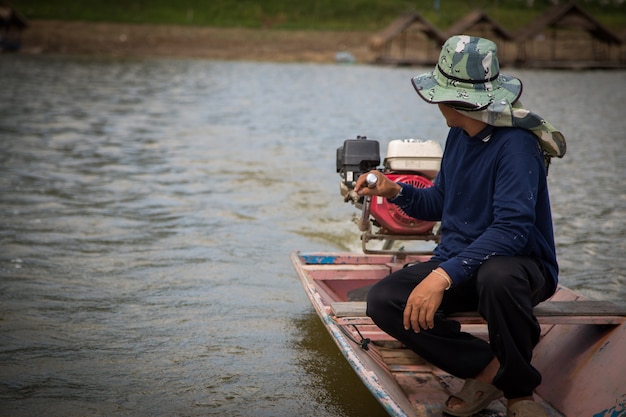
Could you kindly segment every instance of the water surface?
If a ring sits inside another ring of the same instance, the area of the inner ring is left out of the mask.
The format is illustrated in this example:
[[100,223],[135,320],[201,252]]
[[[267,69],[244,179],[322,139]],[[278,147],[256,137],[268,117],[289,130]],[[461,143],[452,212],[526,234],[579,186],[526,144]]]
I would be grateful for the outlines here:
[[[436,108],[419,101],[408,80],[422,69],[306,64],[283,64],[189,60],[126,60],[7,55],[0,58],[0,407],[0,415],[13,416],[378,416],[386,415],[352,373],[314,313],[288,260],[291,250],[360,251],[360,241],[351,217],[355,210],[339,197],[334,151],[344,140],[361,134],[380,141],[384,151],[389,140],[410,137],[443,141],[447,129]],[[588,296],[603,299],[625,298],[626,188],[624,184],[626,72],[513,71],[525,82],[524,104],[536,110],[561,129],[568,139],[568,155],[553,162],[549,175],[562,282]]]

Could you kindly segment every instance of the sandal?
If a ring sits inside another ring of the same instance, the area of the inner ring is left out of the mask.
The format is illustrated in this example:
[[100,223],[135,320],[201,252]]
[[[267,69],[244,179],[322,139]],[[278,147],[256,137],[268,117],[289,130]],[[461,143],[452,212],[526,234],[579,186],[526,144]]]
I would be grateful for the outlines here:
[[530,400],[523,400],[516,403],[507,410],[507,417],[548,417],[546,410],[538,403],[534,401]]
[[[443,411],[448,414],[457,417],[468,417],[479,412],[487,407],[493,401],[503,396],[503,392],[499,390],[493,385],[482,382],[478,380],[469,378],[465,382],[461,390],[457,393],[450,396],[443,407]],[[452,409],[448,407],[448,403],[451,397],[459,399],[465,402],[465,407]],[[476,393],[482,392],[481,398],[476,398]],[[523,417],[524,415],[512,414],[513,417]],[[506,417],[511,417],[510,415]]]

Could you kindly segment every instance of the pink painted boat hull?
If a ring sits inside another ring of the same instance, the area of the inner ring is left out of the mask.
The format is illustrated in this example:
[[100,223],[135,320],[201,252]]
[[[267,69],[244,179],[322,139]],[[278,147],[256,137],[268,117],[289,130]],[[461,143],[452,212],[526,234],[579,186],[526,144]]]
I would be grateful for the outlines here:
[[[292,263],[313,306],[335,342],[359,377],[391,416],[429,417],[442,415],[441,407],[449,395],[460,388],[462,381],[434,367],[400,345],[374,325],[356,320],[353,325],[334,316],[330,303],[350,301],[365,294],[364,288],[399,268],[406,262],[426,260],[425,256],[409,256],[400,263],[392,255],[365,255],[326,253],[292,253]],[[542,338],[535,350],[533,363],[542,373],[544,382],[536,389],[535,397],[548,411],[550,416],[583,417],[626,417],[626,321],[618,325],[584,324],[542,325]],[[487,417],[506,416],[506,405],[498,399],[477,416]],[[560,288],[553,300],[575,300],[581,297],[567,288]],[[466,330],[485,336],[485,325],[464,325]],[[359,342],[363,338],[372,339],[366,351]]]

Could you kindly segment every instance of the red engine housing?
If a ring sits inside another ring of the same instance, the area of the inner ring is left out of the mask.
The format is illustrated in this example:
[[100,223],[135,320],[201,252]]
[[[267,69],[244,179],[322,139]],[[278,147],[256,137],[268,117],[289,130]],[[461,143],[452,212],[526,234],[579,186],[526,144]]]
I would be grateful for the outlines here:
[[[408,235],[419,235],[431,233],[436,222],[430,221],[419,220],[409,216],[400,208],[394,204],[388,202],[386,198],[380,197],[372,197],[370,212],[371,216],[378,221],[382,228],[386,229],[389,234]],[[405,174],[385,173],[386,177],[395,182],[400,182],[420,188],[427,188],[433,185],[431,181],[424,177],[414,174]]]

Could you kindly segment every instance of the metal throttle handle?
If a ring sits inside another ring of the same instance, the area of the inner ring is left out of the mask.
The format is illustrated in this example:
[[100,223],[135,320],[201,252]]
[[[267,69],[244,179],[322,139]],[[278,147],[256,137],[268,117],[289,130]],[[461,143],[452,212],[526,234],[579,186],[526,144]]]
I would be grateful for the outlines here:
[[368,188],[375,188],[377,184],[378,180],[378,178],[374,173],[370,173],[366,175],[366,180]]
[[[365,196],[363,204],[362,211],[361,220],[359,224],[359,229],[362,231],[368,231],[370,228],[369,218],[370,212],[371,202],[372,196]],[[378,182],[378,178],[374,173],[369,173],[366,177],[366,181],[368,188],[375,188]]]

